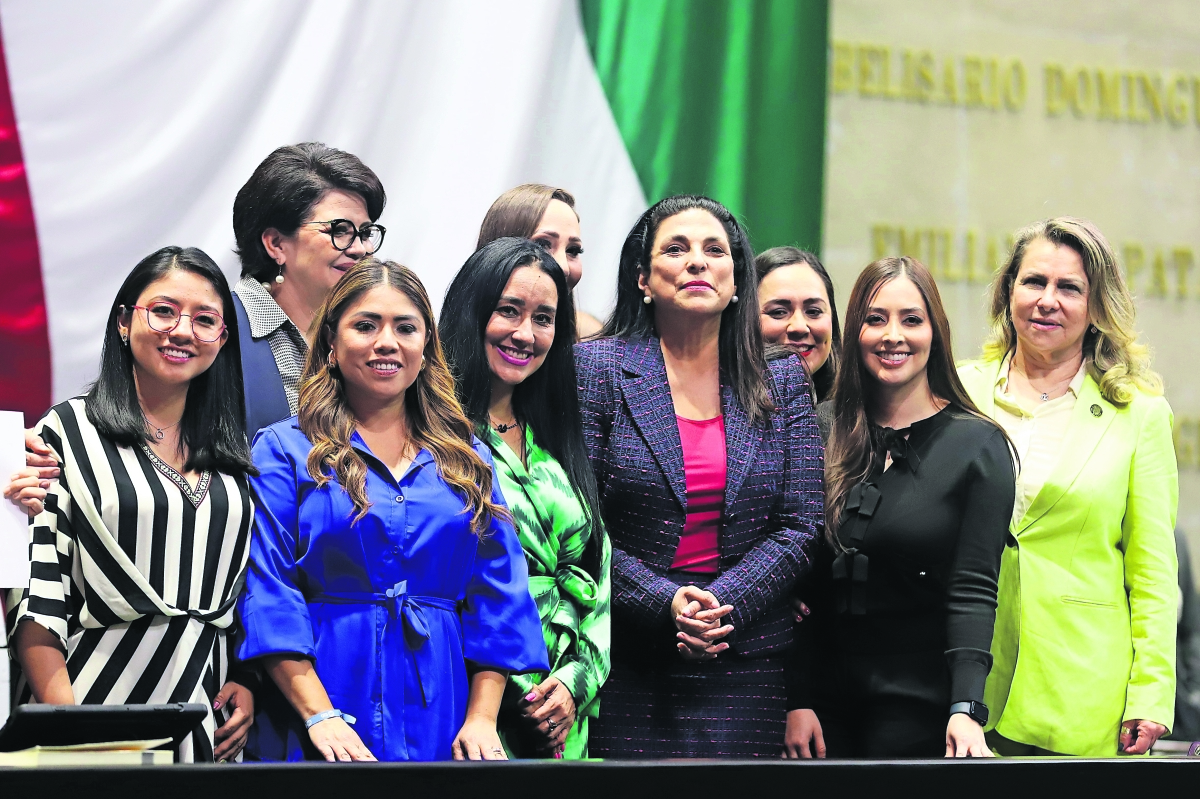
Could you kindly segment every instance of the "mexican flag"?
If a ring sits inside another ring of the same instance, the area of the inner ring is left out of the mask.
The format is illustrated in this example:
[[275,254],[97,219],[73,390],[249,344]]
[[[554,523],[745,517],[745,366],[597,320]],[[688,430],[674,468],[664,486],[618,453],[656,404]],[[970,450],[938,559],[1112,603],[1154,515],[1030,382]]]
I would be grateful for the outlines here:
[[380,255],[410,266],[420,274],[436,306],[454,273],[471,252],[483,215],[494,198],[520,182],[540,182],[566,188],[577,197],[585,248],[580,306],[602,318],[611,307],[619,248],[630,226],[650,202],[680,191],[708,194],[728,205],[750,229],[756,250],[785,243],[820,249],[828,8],[821,0],[108,0],[0,0],[0,395],[0,408],[25,410],[29,424],[53,402],[75,395],[95,378],[106,314],[121,280],[139,259],[163,245],[200,246],[236,280],[231,211],[234,195],[260,161],[277,146],[314,139],[354,153],[379,174],[389,195],[381,222],[389,231]]

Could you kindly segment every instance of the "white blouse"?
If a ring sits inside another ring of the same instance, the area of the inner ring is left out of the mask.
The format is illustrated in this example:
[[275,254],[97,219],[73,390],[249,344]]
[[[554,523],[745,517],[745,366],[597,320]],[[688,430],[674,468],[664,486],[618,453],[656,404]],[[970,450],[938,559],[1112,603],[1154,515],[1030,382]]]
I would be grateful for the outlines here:
[[995,388],[995,420],[1006,432],[1016,449],[1020,461],[1012,521],[1015,525],[1022,519],[1058,462],[1067,427],[1086,374],[1087,360],[1083,361],[1063,396],[1044,402],[1039,402],[1032,407],[1023,404],[1016,394],[1009,391],[1009,379],[1012,357],[1011,352],[1001,366]]

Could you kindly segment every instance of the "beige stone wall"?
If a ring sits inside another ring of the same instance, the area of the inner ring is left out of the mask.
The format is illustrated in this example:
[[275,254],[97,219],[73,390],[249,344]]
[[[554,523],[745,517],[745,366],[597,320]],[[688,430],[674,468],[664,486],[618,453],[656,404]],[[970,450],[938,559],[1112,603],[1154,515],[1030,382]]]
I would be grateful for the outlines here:
[[1153,3],[1084,0],[833,0],[823,256],[834,277],[842,309],[857,272],[876,256],[906,252],[932,266],[951,315],[958,359],[976,356],[985,333],[984,296],[992,268],[1004,256],[1013,230],[1037,219],[1066,214],[1093,219],[1121,252],[1136,295],[1142,336],[1153,348],[1175,415],[1181,491],[1179,523],[1190,535],[1194,561],[1200,566],[1200,371],[1194,334],[1200,321],[1200,18],[1195,0],[1157,0]]

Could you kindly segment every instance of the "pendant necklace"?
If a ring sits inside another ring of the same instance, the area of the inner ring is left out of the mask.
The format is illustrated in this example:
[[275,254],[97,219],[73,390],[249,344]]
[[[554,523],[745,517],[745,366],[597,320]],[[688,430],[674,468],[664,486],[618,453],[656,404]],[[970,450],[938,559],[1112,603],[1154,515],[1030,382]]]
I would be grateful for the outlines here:
[[499,433],[504,434],[510,430],[518,428],[519,426],[518,422],[514,419],[514,421],[510,423],[500,423],[492,419],[492,424]]
[[172,429],[179,424],[179,420],[175,423],[164,427],[160,427],[150,419],[148,415],[144,414],[144,417],[151,427],[155,429],[154,438],[158,441],[162,441],[165,437],[165,431]]
[[1049,401],[1049,394],[1045,392],[1043,392],[1040,396],[1041,401],[1045,402]]

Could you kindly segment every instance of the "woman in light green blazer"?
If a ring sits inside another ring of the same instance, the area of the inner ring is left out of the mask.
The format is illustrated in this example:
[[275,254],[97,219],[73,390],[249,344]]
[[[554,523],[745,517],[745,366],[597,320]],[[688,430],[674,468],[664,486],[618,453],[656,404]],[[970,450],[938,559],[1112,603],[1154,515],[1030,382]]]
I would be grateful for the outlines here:
[[1005,428],[1021,459],[1014,516],[1002,564],[992,655],[994,660],[985,695],[990,712],[989,742],[999,754],[1064,754],[1088,756],[1144,753],[1173,724],[1177,565],[1173,537],[1179,482],[1172,440],[1172,415],[1145,346],[1136,343],[1134,306],[1111,246],[1090,222],[1060,217],[1021,230],[1007,266],[998,274],[991,293],[992,336],[981,360],[960,365],[960,377],[976,405]]

